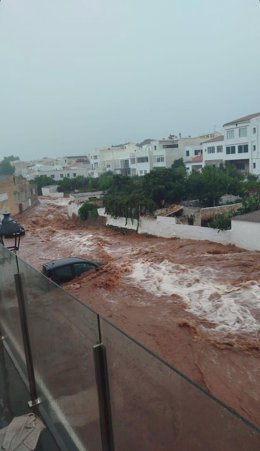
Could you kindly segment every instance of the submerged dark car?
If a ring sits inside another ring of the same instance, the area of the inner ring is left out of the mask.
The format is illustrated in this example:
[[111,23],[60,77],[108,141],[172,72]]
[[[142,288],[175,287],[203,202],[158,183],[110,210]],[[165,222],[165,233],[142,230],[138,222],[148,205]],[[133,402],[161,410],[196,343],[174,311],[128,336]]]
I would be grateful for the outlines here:
[[69,257],[52,261],[43,265],[42,269],[42,273],[47,277],[54,281],[57,284],[61,284],[71,280],[85,272],[91,270],[95,270],[100,269],[101,265],[99,263],[95,263],[78,257]]

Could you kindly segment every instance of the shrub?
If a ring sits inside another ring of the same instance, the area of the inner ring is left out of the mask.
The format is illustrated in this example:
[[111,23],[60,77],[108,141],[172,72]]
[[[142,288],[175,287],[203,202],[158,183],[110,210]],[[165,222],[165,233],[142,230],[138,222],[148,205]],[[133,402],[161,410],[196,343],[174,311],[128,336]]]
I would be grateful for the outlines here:
[[86,203],[83,203],[79,210],[79,215],[80,219],[84,221],[91,218],[92,219],[96,219],[98,216],[97,207],[94,205],[90,203],[84,202]]

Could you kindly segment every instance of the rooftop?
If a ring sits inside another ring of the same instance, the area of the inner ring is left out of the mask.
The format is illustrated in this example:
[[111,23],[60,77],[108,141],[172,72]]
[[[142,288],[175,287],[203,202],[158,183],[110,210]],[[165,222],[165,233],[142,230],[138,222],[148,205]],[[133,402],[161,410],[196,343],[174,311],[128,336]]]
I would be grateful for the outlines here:
[[239,118],[230,122],[224,124],[223,126],[231,125],[234,124],[242,122],[246,122],[256,117],[260,116],[260,112],[256,113],[245,116]]
[[203,141],[203,143],[214,142],[220,141],[224,141],[224,135],[220,135],[218,136],[217,136],[213,138],[209,139],[205,141]]

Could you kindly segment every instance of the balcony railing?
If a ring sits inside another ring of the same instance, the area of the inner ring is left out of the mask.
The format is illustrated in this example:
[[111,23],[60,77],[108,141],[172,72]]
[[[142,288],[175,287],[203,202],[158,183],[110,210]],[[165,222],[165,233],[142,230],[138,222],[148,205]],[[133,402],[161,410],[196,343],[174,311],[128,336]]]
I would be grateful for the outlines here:
[[258,429],[221,402],[204,391],[185,376],[150,352],[78,300],[51,282],[1,245],[0,250],[0,306],[1,332],[4,337],[4,345],[15,364],[30,393],[32,404],[40,398],[39,410],[62,450],[119,451],[259,451],[260,447],[260,437]]

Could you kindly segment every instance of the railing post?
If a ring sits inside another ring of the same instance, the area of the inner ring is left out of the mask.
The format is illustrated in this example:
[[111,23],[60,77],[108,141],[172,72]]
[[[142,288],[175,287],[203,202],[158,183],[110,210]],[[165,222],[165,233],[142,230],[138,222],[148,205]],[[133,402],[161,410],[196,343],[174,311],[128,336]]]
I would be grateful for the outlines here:
[[93,346],[93,350],[95,367],[95,371],[98,394],[99,407],[100,421],[101,432],[102,446],[103,451],[114,451],[113,429],[112,426],[112,417],[110,401],[110,397],[108,376],[106,355],[106,351],[105,346],[101,343]]
[[28,403],[30,407],[38,405],[41,401],[37,394],[36,384],[33,363],[28,327],[26,311],[24,294],[22,282],[22,274],[18,273],[14,275],[15,280],[16,292],[18,301],[20,321],[23,339],[27,371],[28,372],[29,388],[31,399]]

